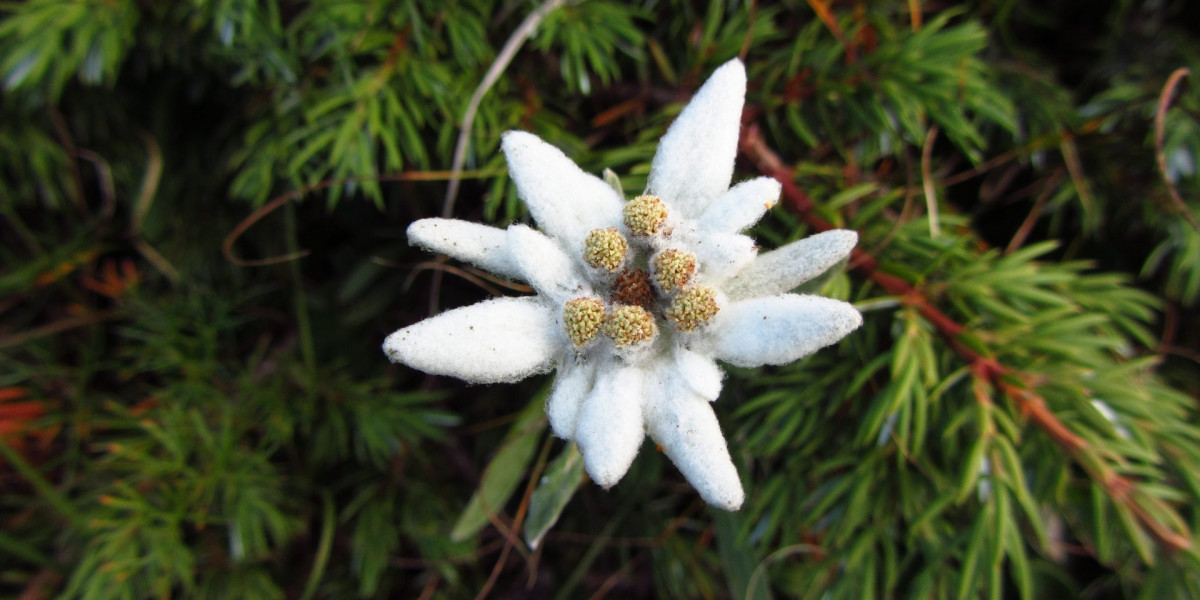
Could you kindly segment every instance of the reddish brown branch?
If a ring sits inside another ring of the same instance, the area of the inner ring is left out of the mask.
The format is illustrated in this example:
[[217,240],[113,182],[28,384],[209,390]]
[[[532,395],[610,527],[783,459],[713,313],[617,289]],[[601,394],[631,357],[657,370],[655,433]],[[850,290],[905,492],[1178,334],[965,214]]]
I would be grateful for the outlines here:
[[1190,72],[1187,68],[1179,68],[1172,73],[1161,92],[1157,105],[1155,117],[1155,148],[1156,160],[1163,182],[1176,209],[1195,230],[1200,231],[1200,224],[1191,213],[1170,176],[1165,151],[1165,124],[1166,114],[1175,91],[1184,77],[1188,76]]
[[[1185,550],[1193,547],[1190,531],[1177,532],[1150,513],[1133,494],[1135,483],[1110,469],[1096,467],[1095,461],[1085,459],[1093,452],[1086,441],[1068,428],[1047,406],[1045,400],[1025,383],[1028,378],[988,356],[983,355],[961,340],[968,329],[937,308],[921,290],[901,278],[882,271],[876,259],[867,252],[855,249],[851,261],[854,271],[870,280],[889,294],[899,297],[903,303],[916,309],[954,349],[976,375],[1004,393],[1027,418],[1086,470],[1095,482],[1102,485],[1112,500],[1129,510],[1162,545],[1171,550]],[[755,164],[760,172],[779,181],[782,187],[782,197],[787,206],[812,228],[818,231],[828,231],[836,227],[815,213],[812,199],[794,183],[792,171],[764,141],[757,124],[749,123],[743,127],[739,145],[740,151]]]
[[837,21],[830,8],[828,3],[824,0],[807,0],[810,6],[814,12],[834,36],[846,52],[846,61],[848,65],[857,62],[857,50],[856,46],[849,42],[845,34]]
[[[1002,391],[1018,405],[1022,413],[1035,423],[1052,439],[1061,447],[1073,454],[1086,448],[1087,443],[1068,428],[1049,410],[1043,398],[1029,389],[1016,386],[1001,380],[994,380]],[[1104,481],[1106,488],[1109,482]]]

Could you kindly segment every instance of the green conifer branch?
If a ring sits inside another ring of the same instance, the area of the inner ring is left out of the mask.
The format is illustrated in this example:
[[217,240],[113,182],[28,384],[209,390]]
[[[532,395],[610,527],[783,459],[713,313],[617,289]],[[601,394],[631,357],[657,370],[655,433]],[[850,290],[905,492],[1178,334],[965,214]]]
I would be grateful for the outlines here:
[[[855,270],[878,285],[890,294],[900,298],[902,303],[916,309],[943,337],[967,364],[974,375],[999,390],[1064,451],[1068,453],[1114,501],[1130,510],[1161,545],[1172,551],[1191,550],[1194,546],[1191,533],[1184,526],[1180,532],[1160,520],[1140,502],[1154,502],[1156,511],[1171,510],[1167,505],[1145,494],[1138,493],[1136,483],[1108,468],[1095,450],[1065,425],[1047,408],[1045,400],[1028,386],[1031,377],[1011,369],[963,342],[960,336],[967,332],[966,328],[944,313],[917,288],[900,278],[881,271],[875,258],[861,249],[855,249],[852,258]],[[767,146],[757,125],[753,123],[743,128],[739,145],[740,151],[753,161],[760,172],[779,181],[788,207],[799,215],[809,226],[818,231],[829,231],[836,227],[815,213],[812,201],[793,181],[792,174],[776,153]]]

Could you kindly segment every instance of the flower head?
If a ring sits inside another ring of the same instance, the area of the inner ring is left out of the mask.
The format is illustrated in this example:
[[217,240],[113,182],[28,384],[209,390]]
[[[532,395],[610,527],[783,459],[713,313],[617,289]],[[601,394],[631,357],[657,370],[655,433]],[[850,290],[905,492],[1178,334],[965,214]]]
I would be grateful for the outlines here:
[[719,395],[723,376],[717,360],[745,367],[789,363],[841,339],[861,324],[861,316],[850,304],[822,297],[787,293],[846,258],[858,237],[851,231],[828,231],[760,255],[754,241],[743,234],[779,199],[780,183],[761,177],[730,187],[746,81],[742,62],[733,60],[718,68],[664,135],[653,161],[645,193],[627,201],[600,179],[582,171],[560,151],[527,132],[508,132],[501,143],[514,184],[542,231],[522,225],[501,229],[449,219],[423,219],[408,227],[410,243],[455,257],[497,274],[529,283],[539,293],[530,297],[497,299],[443,313],[395,332],[383,344],[390,359],[422,370],[478,383],[510,382],[553,369],[558,372],[545,410],[556,435],[577,442],[592,480],[607,488],[623,478],[648,433],[707,502],[730,511],[740,507],[745,496],[711,404]]
[[652,261],[655,273],[655,281],[663,292],[669,293],[680,289],[689,282],[696,269],[696,256],[690,253],[671,248],[659,253]]
[[604,229],[596,229],[589,233],[585,240],[583,254],[584,261],[592,267],[603,269],[610,272],[617,271],[624,262],[628,251],[628,245],[623,235],[614,227]]
[[582,297],[571,300],[565,303],[563,309],[563,321],[567,336],[577,347],[582,347],[595,339],[605,322],[606,310],[602,301],[595,298]]
[[653,195],[641,195],[627,202],[622,210],[624,223],[635,236],[649,236],[659,233],[668,216],[668,212],[661,199]]
[[704,286],[691,286],[676,295],[671,302],[670,307],[666,312],[666,316],[678,331],[685,333],[692,332],[710,323],[720,310],[714,289]]

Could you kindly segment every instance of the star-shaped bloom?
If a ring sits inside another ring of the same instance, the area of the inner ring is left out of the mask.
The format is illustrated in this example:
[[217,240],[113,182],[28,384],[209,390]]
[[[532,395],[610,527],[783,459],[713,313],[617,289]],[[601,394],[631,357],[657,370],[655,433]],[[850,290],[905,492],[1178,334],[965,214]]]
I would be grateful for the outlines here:
[[708,503],[730,511],[740,508],[745,495],[711,404],[720,394],[723,375],[717,360],[744,367],[787,364],[841,339],[861,324],[861,316],[850,304],[822,297],[787,293],[845,259],[858,239],[853,231],[831,230],[759,255],[753,240],[743,234],[778,200],[781,185],[771,178],[752,179],[730,188],[746,82],[744,66],[735,59],[716,70],[668,130],[654,157],[645,193],[628,201],[602,180],[583,171],[559,150],[527,132],[508,132],[501,142],[514,184],[541,231],[520,224],[504,229],[450,219],[422,219],[408,227],[409,242],[470,263],[501,276],[528,283],[538,295],[495,299],[451,310],[395,332],[383,344],[390,359],[430,373],[453,376],[474,383],[514,382],[537,373],[558,371],[546,409],[554,433],[579,445],[590,478],[607,489],[623,478],[648,433]]

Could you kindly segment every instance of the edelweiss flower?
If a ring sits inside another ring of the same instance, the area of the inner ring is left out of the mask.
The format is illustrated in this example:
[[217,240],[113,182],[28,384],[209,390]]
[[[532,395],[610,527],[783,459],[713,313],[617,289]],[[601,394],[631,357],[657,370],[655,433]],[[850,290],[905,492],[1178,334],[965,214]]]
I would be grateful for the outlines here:
[[861,324],[861,316],[851,305],[827,298],[786,293],[846,258],[858,237],[848,230],[823,233],[760,255],[752,239],[739,233],[754,224],[779,198],[780,184],[769,178],[752,179],[730,188],[746,82],[743,64],[735,59],[717,70],[671,126],[655,154],[645,193],[627,202],[599,178],[583,172],[559,150],[526,132],[508,132],[501,143],[513,181],[542,232],[520,224],[504,229],[455,220],[423,219],[408,227],[409,242],[533,286],[537,296],[495,299],[443,313],[393,333],[383,344],[389,359],[421,370],[478,383],[512,382],[556,368],[557,376],[546,409],[552,429],[560,437],[578,442],[590,477],[606,489],[621,480],[648,433],[707,502],[727,510],[739,509],[745,496],[711,404],[719,395],[723,374],[716,360],[746,367],[786,364],[839,340]]

